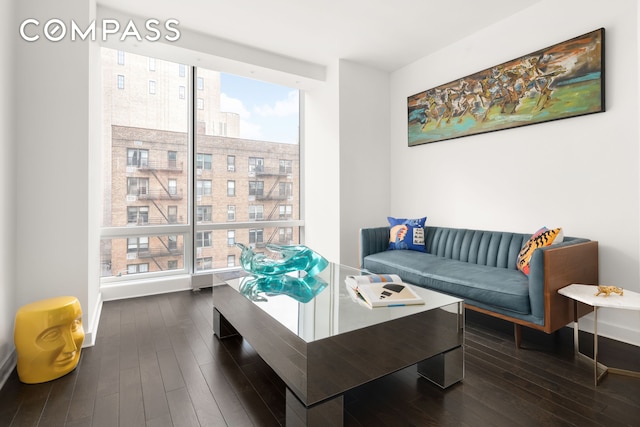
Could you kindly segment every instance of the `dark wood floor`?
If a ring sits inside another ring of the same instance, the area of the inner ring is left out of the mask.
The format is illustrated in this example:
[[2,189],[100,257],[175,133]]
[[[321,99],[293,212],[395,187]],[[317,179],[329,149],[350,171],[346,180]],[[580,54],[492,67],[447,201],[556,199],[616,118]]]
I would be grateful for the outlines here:
[[[35,385],[21,385],[14,371],[0,393],[0,426],[233,426],[275,426],[284,424],[284,384],[239,336],[220,342],[212,334],[211,289],[198,292],[182,292],[104,303],[96,346],[83,349],[80,364],[71,374],[52,382]],[[566,329],[551,337],[528,330],[524,334],[524,349],[515,349],[510,325],[468,312],[466,334],[466,369],[464,381],[444,391],[417,376],[415,367],[406,369],[352,391],[345,396],[345,426],[640,426],[640,379],[609,374],[597,388],[593,384],[592,370],[573,360],[571,331]],[[638,348],[601,339],[601,354],[603,361],[630,369],[640,369]],[[586,353],[590,351],[588,340],[584,339]]]

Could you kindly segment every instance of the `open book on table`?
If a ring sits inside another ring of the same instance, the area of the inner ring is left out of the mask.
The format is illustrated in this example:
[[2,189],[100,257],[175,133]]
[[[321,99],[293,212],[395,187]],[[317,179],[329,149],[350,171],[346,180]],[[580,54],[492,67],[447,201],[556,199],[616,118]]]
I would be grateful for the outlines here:
[[371,307],[382,307],[424,304],[424,302],[413,290],[408,284],[402,282],[399,276],[390,274],[378,274],[376,275],[367,275],[359,276],[351,275],[346,277],[345,281],[348,288],[359,298]]

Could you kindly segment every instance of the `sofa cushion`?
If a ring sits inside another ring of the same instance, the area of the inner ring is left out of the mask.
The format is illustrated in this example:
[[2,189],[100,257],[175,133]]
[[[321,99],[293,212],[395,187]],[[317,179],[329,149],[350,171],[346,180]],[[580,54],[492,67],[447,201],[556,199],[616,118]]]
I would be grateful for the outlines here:
[[528,285],[528,278],[515,269],[498,268],[445,258],[430,254],[411,251],[386,251],[366,256],[363,267],[372,273],[380,273],[397,274],[405,281],[410,283],[489,305],[520,314],[527,314],[531,313]]
[[412,219],[388,217],[390,229],[389,250],[411,250],[425,252],[424,228],[426,220],[426,217],[416,219]]
[[426,233],[425,240],[426,252],[440,257],[493,267],[506,268],[516,270],[516,261],[519,253],[525,242],[529,239],[530,235],[517,233],[462,229],[439,227],[427,227],[424,228]]

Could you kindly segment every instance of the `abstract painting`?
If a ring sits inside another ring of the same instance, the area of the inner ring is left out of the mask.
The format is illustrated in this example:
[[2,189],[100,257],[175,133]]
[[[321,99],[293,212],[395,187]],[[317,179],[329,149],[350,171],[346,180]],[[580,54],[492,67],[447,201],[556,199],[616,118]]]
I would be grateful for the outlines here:
[[605,111],[604,92],[604,27],[594,31],[504,63],[408,97],[408,145],[412,146],[511,128]]

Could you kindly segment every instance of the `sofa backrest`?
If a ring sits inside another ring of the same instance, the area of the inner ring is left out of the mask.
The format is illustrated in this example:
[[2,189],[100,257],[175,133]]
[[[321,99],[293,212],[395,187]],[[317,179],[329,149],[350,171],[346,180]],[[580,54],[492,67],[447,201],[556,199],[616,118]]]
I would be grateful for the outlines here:
[[425,226],[425,244],[427,252],[438,256],[476,264],[502,268],[515,269],[518,255],[521,249],[531,236],[531,234],[462,229]]

